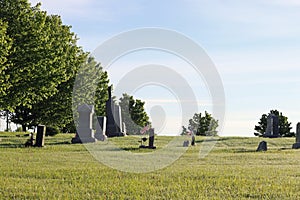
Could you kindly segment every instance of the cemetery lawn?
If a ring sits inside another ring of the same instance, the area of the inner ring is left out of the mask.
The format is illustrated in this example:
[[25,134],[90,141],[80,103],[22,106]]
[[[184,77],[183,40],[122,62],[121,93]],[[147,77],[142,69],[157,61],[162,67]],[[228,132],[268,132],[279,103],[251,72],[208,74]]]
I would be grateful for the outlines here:
[[[69,144],[74,134],[60,134],[53,137],[46,137],[44,148],[27,148],[23,147],[27,137],[16,137],[16,133],[0,133],[0,199],[300,199],[300,150],[292,150],[291,146],[295,142],[295,138],[282,138],[272,139],[232,137],[222,137],[205,159],[198,159],[199,151],[203,137],[196,137],[197,145],[189,148],[185,154],[171,165],[161,170],[143,174],[128,173],[115,170],[100,163],[92,157],[82,144]],[[142,150],[138,149],[140,137],[129,136],[127,137],[110,139],[122,148],[133,152],[154,151],[148,149]],[[155,140],[155,145],[159,148],[169,141],[171,137],[158,136]],[[254,152],[261,140],[267,141],[269,150],[265,152]]]

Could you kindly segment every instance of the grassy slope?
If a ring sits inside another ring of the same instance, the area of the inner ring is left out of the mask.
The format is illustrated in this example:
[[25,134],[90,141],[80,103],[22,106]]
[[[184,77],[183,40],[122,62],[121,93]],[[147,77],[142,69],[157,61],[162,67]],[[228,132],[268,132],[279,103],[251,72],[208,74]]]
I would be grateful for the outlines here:
[[[25,148],[21,146],[27,138],[14,136],[17,133],[9,134],[0,133],[0,162],[0,199],[137,199],[297,199],[300,195],[300,150],[290,150],[295,139],[267,139],[269,151],[265,152],[255,152],[261,138],[237,138],[231,137],[221,138],[211,153],[203,159],[198,158],[199,149],[201,145],[201,138],[197,138],[197,146],[189,148],[187,152],[178,160],[170,166],[161,170],[144,174],[138,174],[121,172],[110,168],[96,161],[81,144],[72,145],[68,144],[72,135],[58,135],[52,138],[46,138],[46,148]],[[136,137],[112,138],[112,140],[125,149],[136,152],[144,151],[136,148],[139,144]],[[159,147],[167,143],[169,137],[157,137],[155,144]]]

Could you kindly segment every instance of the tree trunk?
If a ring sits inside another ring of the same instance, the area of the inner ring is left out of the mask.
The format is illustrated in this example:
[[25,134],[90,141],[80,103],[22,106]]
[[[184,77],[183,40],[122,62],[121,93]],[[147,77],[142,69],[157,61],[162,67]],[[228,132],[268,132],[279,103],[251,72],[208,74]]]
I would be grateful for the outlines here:
[[9,129],[9,111],[6,111],[6,130],[8,133]]

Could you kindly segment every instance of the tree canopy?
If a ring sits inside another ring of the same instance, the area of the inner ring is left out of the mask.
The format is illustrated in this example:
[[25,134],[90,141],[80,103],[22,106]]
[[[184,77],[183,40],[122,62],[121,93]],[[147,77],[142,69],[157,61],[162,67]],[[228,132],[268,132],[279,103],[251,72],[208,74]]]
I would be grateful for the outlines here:
[[182,135],[183,135],[187,134],[190,130],[191,131],[196,135],[209,136],[215,136],[217,135],[217,131],[216,130],[218,126],[218,120],[214,119],[211,114],[209,114],[206,110],[203,116],[202,113],[195,113],[192,119],[189,120],[189,124],[187,128],[184,126],[181,127],[183,128]]
[[0,18],[6,25],[6,37],[11,39],[11,47],[7,53],[5,59],[10,65],[2,71],[7,78],[6,84],[10,89],[0,96],[0,100],[2,109],[7,109],[13,111],[18,107],[29,109],[34,105],[56,94],[59,90],[58,85],[67,81],[73,76],[76,71],[75,69],[81,64],[86,55],[76,44],[77,39],[75,35],[70,29],[71,27],[63,24],[59,16],[55,15],[47,15],[46,11],[40,10],[40,3],[33,7],[25,0],[1,0],[0,7]]
[[255,126],[254,130],[257,131],[253,134],[256,136],[262,136],[265,134],[267,126],[267,118],[269,114],[273,114],[277,116],[278,116],[279,122],[279,135],[283,137],[291,137],[295,136],[295,132],[291,132],[292,126],[291,128],[291,124],[288,120],[288,117],[284,116],[282,113],[277,110],[269,110],[271,111],[267,114],[263,114],[260,119],[258,123],[259,124]]
[[150,124],[148,115],[146,113],[144,108],[145,102],[142,101],[138,99],[134,99],[134,97],[124,93],[122,97],[120,99],[119,105],[121,106],[122,118],[126,125],[127,133],[128,134],[140,134],[140,130],[145,126],[149,124]]
[[23,128],[40,123],[59,126],[68,122],[67,118],[58,117],[63,112],[69,116],[67,107],[70,107],[73,84],[78,69],[87,57],[87,53],[83,52],[82,48],[76,45],[78,39],[75,34],[71,31],[71,27],[63,24],[60,16],[54,15],[47,15],[46,11],[42,11],[39,4],[32,7],[27,0],[0,0],[0,37],[1,41],[0,52],[0,73],[1,79],[0,83],[1,87],[0,92],[0,110],[8,110],[12,113],[11,118],[12,122],[22,124]]

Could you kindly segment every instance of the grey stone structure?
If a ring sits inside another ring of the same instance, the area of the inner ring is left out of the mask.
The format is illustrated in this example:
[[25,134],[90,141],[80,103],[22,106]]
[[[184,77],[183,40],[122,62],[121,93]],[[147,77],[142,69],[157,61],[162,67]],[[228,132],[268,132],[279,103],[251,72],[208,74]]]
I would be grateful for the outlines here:
[[189,145],[189,140],[185,140],[183,143],[183,147],[188,147]]
[[267,126],[265,134],[264,133],[263,137],[275,138],[279,137],[279,120],[278,116],[277,116],[274,114],[269,114],[267,118]]
[[77,128],[77,132],[75,138],[72,138],[72,143],[83,143],[96,142],[97,140],[94,136],[94,131],[92,126],[93,122],[94,106],[92,105],[83,104],[83,105],[78,106],[79,119],[78,121],[79,123]]
[[112,97],[111,91],[111,87],[108,88],[108,93],[109,97],[106,103],[106,115],[107,119],[106,128],[106,133],[107,137],[125,136],[125,133],[123,129],[123,124],[121,112],[121,108],[113,102]]
[[156,148],[156,146],[154,146],[154,142],[155,136],[154,130],[155,129],[151,128],[149,130],[149,142],[148,146],[141,145],[140,148],[157,149]]
[[300,149],[300,121],[298,124],[297,122],[296,133],[296,143],[293,144],[292,148],[295,149]]
[[260,142],[258,147],[256,151],[267,151],[267,142],[263,141],[261,142]]
[[106,126],[107,118],[104,116],[99,116],[97,117],[96,128],[95,137],[97,140],[101,140],[102,141],[106,140],[107,136],[106,135]]

